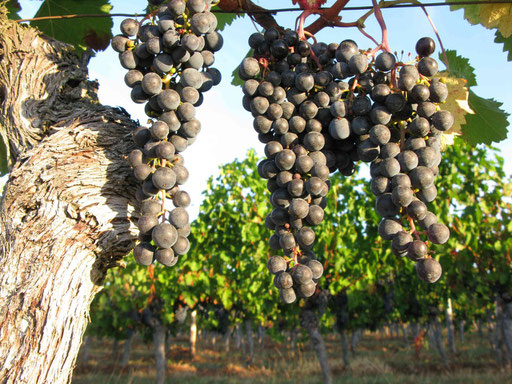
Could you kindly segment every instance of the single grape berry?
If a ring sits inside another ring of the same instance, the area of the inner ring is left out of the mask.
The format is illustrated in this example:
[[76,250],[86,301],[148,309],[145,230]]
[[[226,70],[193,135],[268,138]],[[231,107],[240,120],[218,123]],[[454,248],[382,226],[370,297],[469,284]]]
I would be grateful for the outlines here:
[[268,260],[267,265],[267,267],[270,273],[275,274],[279,273],[280,272],[285,272],[288,266],[286,261],[283,257],[279,256],[273,256]]
[[424,37],[420,39],[419,39],[417,43],[416,44],[416,51],[419,56],[424,57],[430,56],[435,50],[435,43],[433,39],[429,37]]
[[433,283],[437,281],[441,277],[442,273],[442,268],[438,261],[434,259],[430,258],[424,258],[426,259],[421,259],[417,262],[416,266],[416,270],[418,277],[422,280],[426,282]]

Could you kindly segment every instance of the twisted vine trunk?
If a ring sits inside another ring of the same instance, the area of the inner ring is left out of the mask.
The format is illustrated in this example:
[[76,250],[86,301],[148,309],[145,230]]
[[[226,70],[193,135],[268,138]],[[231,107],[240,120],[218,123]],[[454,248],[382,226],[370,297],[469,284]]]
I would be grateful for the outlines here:
[[247,361],[249,365],[253,365],[254,355],[254,342],[252,328],[252,320],[248,317],[244,322],[246,331],[247,343],[247,350],[248,356]]
[[342,352],[342,356],[344,364],[344,366],[348,368],[350,364],[349,354],[348,339],[347,341],[346,333],[344,329],[340,329],[339,332],[341,336]]
[[448,342],[448,346],[450,351],[452,354],[456,352],[455,341],[455,334],[454,329],[455,331],[453,320],[453,315],[451,298],[448,298],[447,303],[445,314],[447,331]]
[[128,336],[123,345],[123,351],[121,361],[121,367],[123,367],[124,368],[128,366],[130,359],[131,350],[133,341],[137,335],[137,331],[134,329],[130,329],[128,332]]
[[79,354],[79,364],[83,366],[87,366],[89,364],[90,352],[90,348],[92,341],[92,336],[86,336],[85,341],[82,345]]
[[230,341],[233,331],[233,326],[228,326],[225,333],[224,332],[223,338],[224,352],[226,352],[226,353],[230,351]]
[[156,384],[165,384],[166,372],[167,367],[165,350],[166,348],[166,331],[164,326],[159,322],[153,326],[153,340],[155,360],[156,372]]
[[191,320],[189,336],[190,352],[190,353],[193,358],[196,354],[197,331],[197,312],[198,311],[194,310],[191,313]]
[[331,384],[333,380],[332,372],[328,360],[327,350],[322,336],[319,330],[319,322],[315,313],[310,310],[303,310],[301,313],[301,325],[307,332],[309,336],[311,346],[315,352],[320,365],[324,384]]
[[47,38],[35,30],[6,20],[4,6],[0,7],[0,134],[7,148],[8,163],[11,171],[0,206],[0,381],[4,384],[43,383],[57,384],[70,382],[84,332],[89,320],[89,305],[100,289],[107,270],[119,264],[123,256],[131,249],[135,237],[129,219],[134,201],[134,184],[129,184],[129,170],[122,158],[131,147],[129,136],[134,124],[124,111],[99,105],[96,95],[96,84],[88,81],[86,68],[67,45]]

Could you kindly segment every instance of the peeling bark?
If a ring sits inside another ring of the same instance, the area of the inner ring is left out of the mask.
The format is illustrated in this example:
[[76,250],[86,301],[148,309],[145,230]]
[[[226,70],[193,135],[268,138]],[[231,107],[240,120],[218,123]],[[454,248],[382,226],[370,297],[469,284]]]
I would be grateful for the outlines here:
[[69,46],[48,38],[32,28],[7,21],[0,6],[0,135],[6,144],[11,171],[0,207],[0,369],[0,383],[58,384],[70,382],[84,332],[89,320],[89,306],[101,285],[108,269],[118,265],[133,246],[135,235],[130,219],[135,201],[135,183],[131,181],[130,171],[123,158],[132,147],[130,133],[135,126],[124,110],[99,105],[96,95],[97,85],[87,80],[87,71]]

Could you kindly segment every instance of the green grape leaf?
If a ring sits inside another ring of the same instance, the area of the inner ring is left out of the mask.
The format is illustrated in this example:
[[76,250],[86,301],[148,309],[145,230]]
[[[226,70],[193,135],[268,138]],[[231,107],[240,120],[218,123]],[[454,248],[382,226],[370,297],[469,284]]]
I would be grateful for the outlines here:
[[[464,10],[464,18],[467,20],[472,24],[478,24],[479,22],[480,4],[473,4],[471,5],[451,5],[450,8],[451,11],[454,11],[462,9]],[[454,1],[449,1],[452,2],[461,2],[464,0],[452,0]]]
[[493,142],[499,142],[503,140],[507,137],[507,128],[509,124],[507,120],[509,114],[500,108],[503,104],[492,99],[485,99],[478,96],[470,89],[468,100],[469,107],[475,112],[466,114],[466,123],[462,128],[463,138],[472,145],[483,143],[489,145]]
[[244,82],[240,77],[238,72],[239,66],[238,66],[233,70],[232,75],[232,79],[231,84],[234,86],[238,86],[242,87],[244,83]]
[[19,20],[20,18],[18,14],[18,13],[22,8],[18,1],[19,0],[8,0],[5,4],[8,14],[8,18],[12,20]]
[[[512,36],[512,3],[493,3],[492,0],[488,0],[489,4],[481,3],[482,4],[460,5],[451,5],[450,8],[452,11],[460,9],[464,9],[464,18],[468,20],[471,24],[480,24],[489,29],[496,28],[506,38]],[[457,2],[461,2],[465,0],[454,0]]]
[[496,36],[494,42],[497,43],[502,43],[504,44],[503,48],[503,52],[508,52],[507,60],[512,62],[512,35],[507,38],[506,38],[499,32],[501,31],[496,31],[495,36]]
[[215,15],[217,16],[218,24],[217,29],[220,31],[224,30],[226,26],[227,26],[231,25],[236,18],[240,17],[241,16],[233,13],[219,13]]
[[[238,72],[239,66],[238,66],[233,70],[232,75],[232,79],[231,84],[235,86],[243,86],[244,82],[245,81],[241,79]],[[253,51],[251,48],[245,56],[243,57],[245,58],[253,55]]]
[[[106,17],[86,18],[40,20],[31,22],[31,25],[37,27],[44,33],[56,39],[67,43],[73,45],[78,52],[82,53],[88,48],[95,50],[105,50],[108,46],[112,36],[111,31],[113,24],[112,17]],[[108,0],[90,0],[86,1],[76,0],[45,0],[34,17],[54,16],[72,14],[109,14],[112,8]]]
[[8,167],[8,162],[6,146],[1,135],[0,136],[0,176],[2,176],[8,173],[9,172]]
[[[447,50],[445,51],[449,66],[449,72],[458,78],[462,78],[467,80],[466,87],[477,86],[476,76],[474,72],[474,68],[469,64],[469,59],[457,55],[457,52],[454,50]],[[442,61],[444,60],[444,56],[440,53],[438,58]]]

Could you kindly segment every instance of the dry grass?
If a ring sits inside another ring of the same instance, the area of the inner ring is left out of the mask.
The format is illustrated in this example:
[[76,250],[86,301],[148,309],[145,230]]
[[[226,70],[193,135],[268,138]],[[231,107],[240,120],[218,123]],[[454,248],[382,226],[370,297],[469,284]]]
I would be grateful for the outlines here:
[[[371,384],[379,383],[404,384],[412,383],[431,384],[512,384],[512,377],[509,371],[502,370],[496,363],[485,340],[471,334],[464,345],[458,345],[457,353],[451,356],[447,362],[442,361],[435,350],[430,350],[426,347],[416,354],[412,345],[406,345],[402,339],[394,339],[373,334],[366,334],[356,351],[356,355],[351,355],[350,367],[344,367],[341,356],[341,344],[337,335],[326,335],[326,343],[329,355],[329,361],[336,383]],[[306,342],[298,344],[295,350],[288,349],[267,339],[264,348],[256,347],[254,365],[248,366],[243,351],[232,348],[231,352],[226,354],[220,345],[213,346],[202,341],[198,343],[196,356],[192,359],[186,339],[174,339],[170,349],[167,353],[168,362],[167,383],[192,384],[220,383],[309,384],[321,383],[321,373],[318,361]],[[149,384],[154,382],[154,363],[151,346],[137,342],[132,353],[129,367],[122,370],[112,357],[112,341],[94,341],[89,364],[84,367],[78,367],[75,371],[74,384]]]

